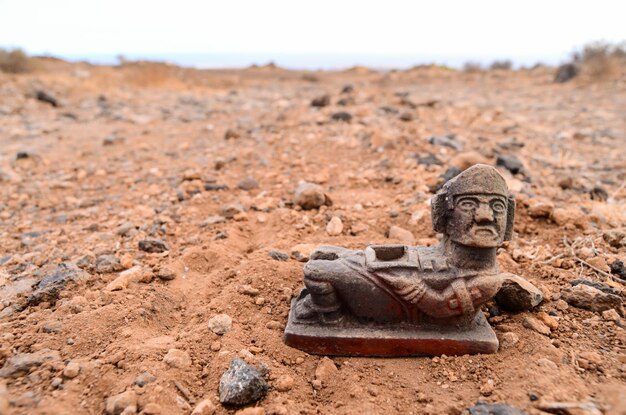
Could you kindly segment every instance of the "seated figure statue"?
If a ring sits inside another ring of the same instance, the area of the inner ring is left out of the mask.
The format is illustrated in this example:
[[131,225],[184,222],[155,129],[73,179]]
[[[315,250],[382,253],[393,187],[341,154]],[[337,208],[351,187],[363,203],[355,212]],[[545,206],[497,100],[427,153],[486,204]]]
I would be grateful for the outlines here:
[[311,353],[349,355],[421,355],[483,353],[495,352],[499,344],[479,307],[495,296],[503,278],[496,262],[496,249],[512,235],[515,204],[504,179],[495,168],[485,165],[475,165],[447,182],[431,201],[434,231],[444,234],[440,244],[433,247],[417,247],[397,244],[373,245],[362,251],[324,245],[313,253],[304,268],[304,289],[293,302],[285,335],[285,343]]

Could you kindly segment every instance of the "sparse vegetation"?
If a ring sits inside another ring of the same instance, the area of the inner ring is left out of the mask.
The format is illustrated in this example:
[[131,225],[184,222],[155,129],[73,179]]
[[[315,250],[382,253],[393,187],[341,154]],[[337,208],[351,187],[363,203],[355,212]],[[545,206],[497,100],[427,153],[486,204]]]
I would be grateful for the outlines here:
[[34,68],[34,62],[22,49],[13,49],[11,50],[0,48],[0,71],[8,73],[23,73],[32,71]]
[[495,61],[491,64],[490,69],[495,70],[511,70],[513,65],[511,61],[509,60],[498,60],[496,61]]
[[466,62],[463,67],[463,71],[465,72],[472,73],[482,71],[482,67],[480,63],[469,61],[471,62]]
[[[563,72],[561,69],[567,67],[572,76],[567,77],[566,81],[574,77],[579,73],[585,75],[586,78],[592,81],[600,81],[614,79],[620,77],[626,67],[626,43],[613,44],[605,41],[596,41],[583,46],[581,50],[575,51],[572,55],[572,60],[559,68],[555,82],[565,82],[558,75]],[[576,70],[572,72],[570,68],[575,68]]]

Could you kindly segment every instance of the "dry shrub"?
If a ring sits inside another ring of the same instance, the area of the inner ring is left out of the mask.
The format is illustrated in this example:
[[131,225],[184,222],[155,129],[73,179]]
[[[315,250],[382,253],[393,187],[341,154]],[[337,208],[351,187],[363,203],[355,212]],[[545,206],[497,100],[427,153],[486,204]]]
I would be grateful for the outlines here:
[[626,49],[624,44],[618,44],[616,45],[605,42],[594,42],[584,46],[581,52],[574,54],[574,60],[578,62],[582,65],[583,71],[591,80],[603,80],[614,79],[620,76],[623,69],[626,68]]
[[482,71],[482,67],[480,63],[469,61],[471,62],[466,62],[463,66],[463,71],[469,73],[473,73]]
[[495,70],[511,70],[512,68],[512,62],[509,60],[498,60],[496,61],[495,61],[491,64],[490,69]]
[[34,62],[23,50],[19,49],[8,50],[0,48],[0,71],[8,73],[24,73],[32,71],[34,68]]

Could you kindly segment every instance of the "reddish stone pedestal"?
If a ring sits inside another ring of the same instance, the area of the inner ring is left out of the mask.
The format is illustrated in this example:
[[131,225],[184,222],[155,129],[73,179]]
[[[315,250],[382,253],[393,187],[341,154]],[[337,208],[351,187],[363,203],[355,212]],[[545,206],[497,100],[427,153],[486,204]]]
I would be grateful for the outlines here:
[[361,324],[351,325],[348,321],[336,326],[330,325],[309,324],[298,322],[294,316],[295,302],[294,298],[284,336],[285,344],[311,354],[353,356],[379,356],[384,357],[457,355],[487,353],[495,353],[498,349],[498,339],[482,313],[478,312],[474,320],[468,327],[461,330],[456,327],[445,328],[423,327],[401,324],[394,324],[365,326]]

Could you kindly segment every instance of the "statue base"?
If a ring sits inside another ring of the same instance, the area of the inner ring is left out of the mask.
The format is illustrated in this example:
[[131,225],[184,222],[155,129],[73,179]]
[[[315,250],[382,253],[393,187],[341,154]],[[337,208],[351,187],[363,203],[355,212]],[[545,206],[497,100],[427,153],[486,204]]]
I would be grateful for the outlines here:
[[300,297],[292,300],[288,321],[284,335],[284,341],[287,345],[311,354],[349,356],[368,356],[391,357],[416,356],[461,355],[497,352],[499,344],[496,334],[490,326],[482,312],[478,312],[472,322],[466,327],[426,327],[404,324],[360,324],[356,322],[345,321],[337,325],[311,324],[298,321],[295,316],[295,305]]

